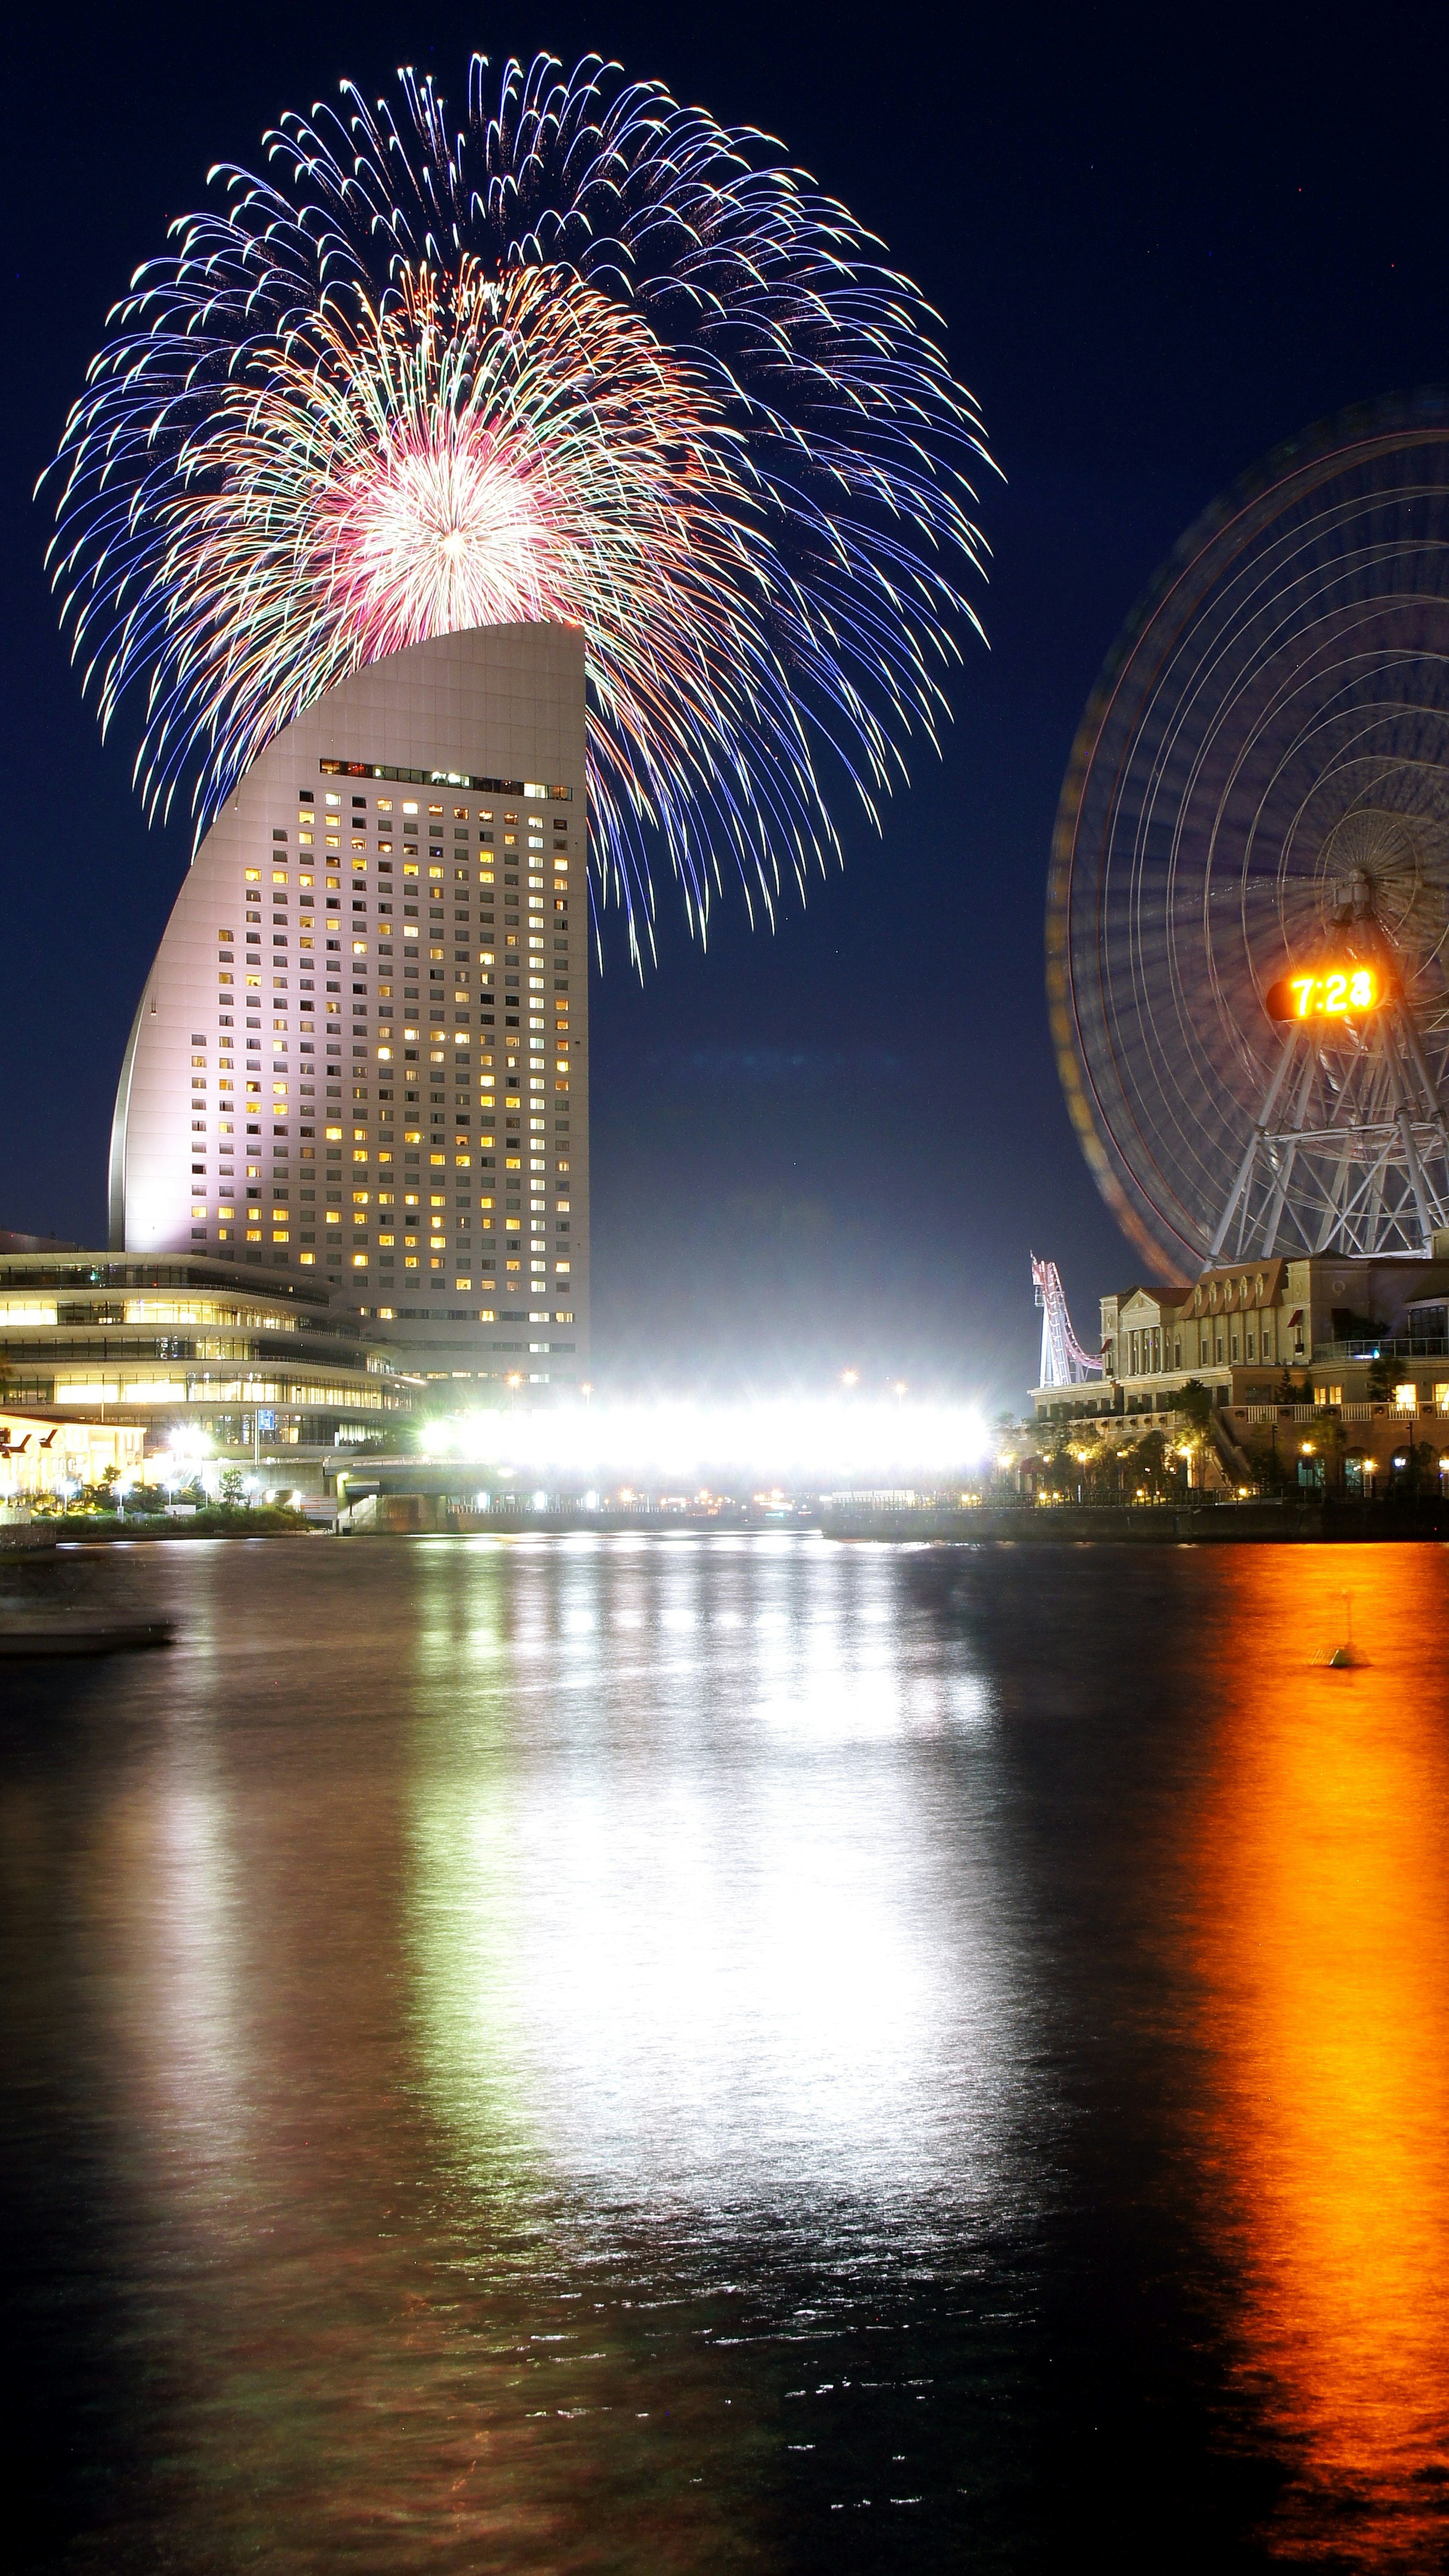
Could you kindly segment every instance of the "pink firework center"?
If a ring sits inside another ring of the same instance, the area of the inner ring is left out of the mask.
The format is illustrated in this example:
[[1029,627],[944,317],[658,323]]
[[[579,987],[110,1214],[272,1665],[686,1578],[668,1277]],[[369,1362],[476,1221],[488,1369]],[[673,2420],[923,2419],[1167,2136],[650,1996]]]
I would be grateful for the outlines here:
[[523,621],[578,620],[580,601],[563,596],[558,504],[539,465],[501,443],[486,427],[443,421],[430,431],[410,426],[378,456],[371,474],[355,474],[330,497],[323,523],[332,522],[336,588],[365,662],[437,635]]

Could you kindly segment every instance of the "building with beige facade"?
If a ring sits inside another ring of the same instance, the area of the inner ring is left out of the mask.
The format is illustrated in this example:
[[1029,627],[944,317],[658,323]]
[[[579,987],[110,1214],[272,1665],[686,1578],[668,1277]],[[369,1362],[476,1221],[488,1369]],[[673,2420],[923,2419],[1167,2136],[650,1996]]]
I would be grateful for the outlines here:
[[214,818],[181,889],[137,1009],[117,1094],[110,1164],[111,1248],[142,1259],[203,1260],[261,1295],[270,1279],[302,1285],[369,1325],[413,1379],[520,1377],[567,1385],[588,1375],[588,917],[584,648],[578,628],[526,623],[448,635],[392,655],[340,683],[272,738]]
[[1449,1235],[1440,1234],[1429,1258],[1273,1257],[1212,1267],[1175,1298],[1139,1285],[1101,1299],[1102,1378],[1071,1386],[1042,1386],[1033,1391],[1033,1412],[1041,1425],[1120,1415],[1177,1418],[1183,1388],[1193,1379],[1209,1389],[1230,1459],[1261,1426],[1286,1418],[1303,1429],[1319,1414],[1333,1418],[1348,1454],[1379,1474],[1389,1470],[1409,1442],[1449,1453]]

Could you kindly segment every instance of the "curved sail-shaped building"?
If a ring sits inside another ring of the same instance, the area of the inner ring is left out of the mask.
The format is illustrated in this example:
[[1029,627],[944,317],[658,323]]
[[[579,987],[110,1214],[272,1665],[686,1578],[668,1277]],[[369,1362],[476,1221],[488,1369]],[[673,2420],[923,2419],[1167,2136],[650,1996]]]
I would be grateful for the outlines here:
[[196,1255],[324,1283],[401,1345],[417,1374],[522,1375],[566,1383],[588,1373],[588,1028],[584,641],[579,628],[529,622],[447,635],[389,656],[334,687],[271,740],[213,820],[181,889],[138,1007],[117,1093],[110,1167],[111,1243],[118,1251]]

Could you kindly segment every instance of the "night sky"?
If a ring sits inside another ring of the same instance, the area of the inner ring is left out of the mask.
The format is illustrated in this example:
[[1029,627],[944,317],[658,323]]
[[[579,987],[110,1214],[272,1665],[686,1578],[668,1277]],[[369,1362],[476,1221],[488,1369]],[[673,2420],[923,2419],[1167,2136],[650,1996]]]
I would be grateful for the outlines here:
[[375,95],[404,60],[432,72],[461,107],[468,53],[604,52],[732,122],[758,124],[881,236],[944,317],[954,372],[976,392],[1005,481],[980,485],[993,574],[978,601],[991,649],[967,639],[942,761],[920,745],[880,837],[842,805],[846,867],[789,902],[773,937],[727,894],[702,955],[664,889],[659,964],[640,985],[617,943],[595,992],[593,1092],[596,1376],[605,1384],[819,1381],[846,1365],[1015,1405],[1036,1373],[1028,1248],[1059,1259],[1082,1338],[1094,1339],[1096,1295],[1136,1274],[1071,1137],[1046,1036],[1041,918],[1052,817],[1078,716],[1123,617],[1186,525],[1244,465],[1307,423],[1354,401],[1449,378],[1449,231],[1444,183],[1449,50],[1443,9],[1188,11],[1151,11],[877,12],[855,21],[818,8],[425,7],[408,4],[31,13],[11,47],[5,455],[4,751],[25,791],[11,809],[0,1224],[103,1243],[105,1161],[115,1080],[136,997],[190,853],[187,823],[149,831],[130,784],[131,739],[103,744],[60,640],[42,566],[49,517],[29,499],[116,295],[221,159],[258,163],[261,129],[351,77]]

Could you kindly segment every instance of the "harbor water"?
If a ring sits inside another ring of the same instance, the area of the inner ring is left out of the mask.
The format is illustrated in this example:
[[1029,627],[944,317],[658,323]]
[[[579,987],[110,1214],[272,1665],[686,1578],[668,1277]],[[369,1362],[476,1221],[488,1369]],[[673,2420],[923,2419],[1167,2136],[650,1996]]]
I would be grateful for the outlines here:
[[[69,1551],[24,1580],[75,1608],[176,1622],[169,1649],[5,1669],[0,1707],[0,1873],[9,2564],[31,2570],[527,2571],[1128,2568],[1443,2568],[1449,2543],[1449,1565],[1441,1548],[855,1547],[804,1534],[199,1542]],[[1360,1667],[1328,1670],[1350,1596]]]

